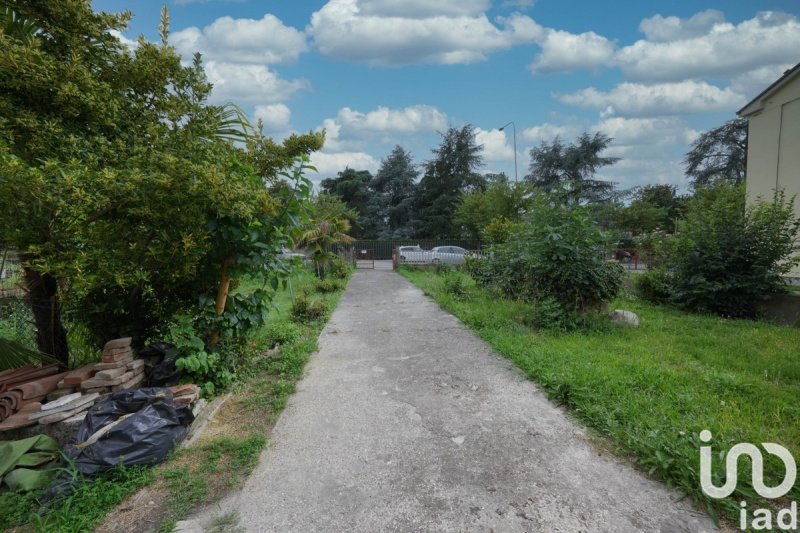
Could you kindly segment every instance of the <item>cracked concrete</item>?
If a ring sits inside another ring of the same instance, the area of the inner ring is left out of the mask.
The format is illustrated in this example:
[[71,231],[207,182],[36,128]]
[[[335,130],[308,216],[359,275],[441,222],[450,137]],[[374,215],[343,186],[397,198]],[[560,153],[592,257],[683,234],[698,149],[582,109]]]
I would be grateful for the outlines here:
[[532,382],[403,278],[388,271],[358,271],[320,338],[320,348],[273,431],[270,444],[243,490],[181,526],[180,531],[200,531],[211,517],[236,509],[246,531],[405,531],[696,532],[716,530],[708,518],[692,510],[680,497],[621,461],[595,450],[582,428],[552,404]]

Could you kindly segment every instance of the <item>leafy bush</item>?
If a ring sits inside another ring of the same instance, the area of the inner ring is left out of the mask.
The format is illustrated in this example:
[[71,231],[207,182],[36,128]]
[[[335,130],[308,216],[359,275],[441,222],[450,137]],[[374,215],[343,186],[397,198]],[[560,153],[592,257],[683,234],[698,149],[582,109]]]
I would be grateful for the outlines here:
[[234,368],[235,351],[230,343],[222,343],[216,346],[214,351],[208,350],[204,341],[196,330],[195,324],[191,317],[184,315],[178,315],[161,340],[174,344],[177,352],[176,367],[196,383],[201,386],[205,395],[211,395],[229,386],[235,377]]
[[339,279],[347,279],[350,274],[351,270],[351,266],[343,260],[341,258],[337,258],[332,261],[327,272],[328,275],[334,278]]
[[33,323],[33,317],[29,305],[23,300],[16,298],[0,299],[0,337],[16,341],[26,347],[34,350],[37,348],[35,340],[36,333]]
[[342,282],[331,279],[322,279],[315,284],[315,288],[316,292],[325,293],[331,293],[336,292],[345,288]]
[[292,306],[291,313],[295,320],[302,322],[311,322],[319,319],[325,316],[328,311],[328,304],[322,300],[309,298],[305,293],[300,293],[294,300]]
[[793,214],[793,200],[787,200],[782,192],[778,192],[773,201],[759,201],[745,208],[745,186],[732,186],[724,183],[699,191],[689,204],[685,219],[679,223],[679,231],[670,241],[666,251],[664,283],[671,301],[679,306],[696,311],[708,311],[731,317],[753,317],[756,313],[756,301],[764,294],[784,290],[783,276],[798,262],[792,256],[800,231],[800,220]]
[[637,295],[646,300],[657,303],[667,302],[670,297],[670,288],[665,267],[657,267],[637,275],[634,279],[634,287]]
[[466,297],[468,293],[467,277],[463,274],[455,271],[447,272],[443,277],[443,288],[446,293],[458,299]]
[[444,275],[449,273],[454,270],[453,266],[445,263],[437,262],[434,266],[434,270],[436,274],[440,275]]
[[566,204],[543,195],[536,202],[526,220],[510,234],[506,243],[490,247],[488,255],[484,258],[467,261],[467,269],[478,283],[495,286],[505,295],[530,301],[543,303],[549,314],[553,312],[553,302],[561,307],[565,315],[570,316],[598,309],[607,301],[615,297],[621,288],[624,272],[618,263],[605,260],[604,251],[606,236],[594,222],[588,208],[575,204]]
[[265,338],[266,336],[267,345],[271,348],[277,345],[284,345],[292,342],[300,338],[302,332],[298,326],[290,322],[271,322],[267,324]]

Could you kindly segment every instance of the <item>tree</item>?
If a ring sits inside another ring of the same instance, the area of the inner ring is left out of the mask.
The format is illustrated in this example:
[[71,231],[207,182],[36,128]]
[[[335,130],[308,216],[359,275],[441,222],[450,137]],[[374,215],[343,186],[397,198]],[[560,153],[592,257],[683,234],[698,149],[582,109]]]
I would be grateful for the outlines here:
[[364,170],[359,171],[347,167],[344,171],[339,172],[335,178],[323,179],[320,185],[323,192],[328,194],[337,196],[351,209],[357,213],[358,217],[353,226],[353,234],[357,236],[361,235],[362,229],[357,222],[364,216],[367,211],[367,206],[370,198],[369,185],[372,179],[371,172]]
[[581,203],[607,201],[613,196],[615,186],[613,182],[595,179],[595,175],[598,169],[611,165],[620,160],[616,157],[603,157],[599,154],[606,149],[613,139],[599,132],[592,135],[584,133],[577,138],[575,143],[565,145],[558,137],[551,143],[544,141],[537,147],[532,148],[530,152],[531,160],[529,172],[525,179],[533,184],[534,188],[550,194],[557,193],[572,201]]
[[485,190],[472,192],[464,196],[455,213],[454,220],[457,226],[461,228],[466,236],[475,240],[481,239],[485,229],[495,218],[514,223],[520,220],[530,203],[530,197],[528,193],[529,186],[524,183],[511,183],[503,174],[488,177],[489,183]]
[[350,229],[350,224],[346,219],[338,218],[326,219],[319,216],[314,216],[309,223],[300,239],[298,244],[306,248],[311,252],[317,276],[324,279],[328,265],[334,260],[335,256],[332,250],[333,245],[339,243],[350,242],[354,239],[346,234]]
[[735,184],[743,183],[746,174],[747,160],[748,120],[743,118],[736,118],[702,134],[693,142],[690,151],[686,154],[683,162],[686,166],[686,173],[690,178],[694,187],[698,188],[721,181],[725,181]]
[[685,217],[679,223],[679,231],[666,242],[665,266],[650,273],[644,279],[649,286],[658,288],[652,296],[665,298],[680,306],[695,311],[712,312],[731,317],[755,317],[756,304],[763,295],[782,290],[785,283],[783,278],[798,262],[795,246],[800,235],[800,220],[794,215],[793,199],[787,199],[782,192],[777,192],[773,201],[761,201],[745,206],[745,185],[734,185],[726,180],[700,190],[689,203]]
[[368,186],[372,195],[369,200],[366,213],[362,221],[362,225],[370,236],[384,239],[401,238],[409,238],[413,232],[414,204],[416,181],[419,174],[413,162],[412,155],[397,144],[388,157],[382,160],[380,168]]
[[623,207],[616,212],[617,227],[622,230],[630,232],[635,235],[651,232],[657,229],[673,232],[678,218],[682,216],[686,206],[687,198],[678,194],[677,189],[674,185],[660,184],[658,185],[649,185],[635,189],[631,203],[627,206]]
[[55,356],[66,366],[69,353],[61,317],[63,304],[75,319],[87,323],[98,341],[127,333],[143,340],[175,313],[197,307],[200,302],[223,303],[225,313],[236,312],[226,294],[229,279],[245,269],[266,266],[275,284],[286,272],[275,262],[281,248],[301,221],[309,188],[299,165],[292,174],[279,175],[285,168],[251,167],[249,153],[232,145],[231,136],[245,142],[250,127],[236,107],[207,105],[206,98],[210,90],[198,55],[190,66],[182,66],[180,57],[167,43],[167,12],[162,12],[161,45],[141,39],[134,53],[125,48],[109,31],[123,29],[129,14],[94,13],[84,0],[61,0],[54,2],[15,2],[15,18],[38,28],[23,38],[0,28],[0,239],[20,251],[37,326],[39,350]]
[[480,153],[483,146],[476,144],[473,125],[467,124],[460,129],[451,127],[443,134],[441,143],[433,152],[435,158],[425,164],[425,173],[417,189],[416,205],[419,217],[418,236],[433,238],[447,238],[457,236],[458,230],[454,223],[454,214],[463,194],[485,188],[486,180],[477,170],[483,166],[483,159]]

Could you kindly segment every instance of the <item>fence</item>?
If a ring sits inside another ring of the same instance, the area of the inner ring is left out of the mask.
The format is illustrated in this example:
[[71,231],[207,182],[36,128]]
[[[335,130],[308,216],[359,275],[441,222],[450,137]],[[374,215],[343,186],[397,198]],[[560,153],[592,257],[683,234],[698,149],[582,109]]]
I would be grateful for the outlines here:
[[615,248],[608,251],[606,255],[606,259],[618,261],[623,268],[634,271],[641,271],[648,270],[654,261],[647,253],[635,248]]
[[9,250],[0,250],[0,298],[6,298],[10,297],[21,298],[24,292],[21,285],[21,264],[16,252]]
[[363,260],[367,261],[382,260],[391,260],[394,249],[401,246],[419,246],[424,250],[428,250],[438,246],[458,246],[470,250],[479,250],[481,246],[481,241],[452,239],[405,239],[401,240],[358,240],[348,243],[334,245],[333,252],[342,257],[351,257],[354,261]]

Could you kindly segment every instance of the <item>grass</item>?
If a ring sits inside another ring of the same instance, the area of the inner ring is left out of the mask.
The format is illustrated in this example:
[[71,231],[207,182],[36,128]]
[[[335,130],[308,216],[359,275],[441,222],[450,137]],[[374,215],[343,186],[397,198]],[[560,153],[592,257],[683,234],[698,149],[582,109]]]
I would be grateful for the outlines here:
[[[473,330],[502,355],[510,359],[543,388],[555,402],[568,406],[573,414],[599,434],[605,436],[618,453],[632,457],[643,470],[696,499],[715,517],[719,510],[736,520],[739,500],[758,501],[758,497],[740,480],[739,488],[727,501],[708,500],[701,492],[699,480],[699,432],[704,429],[712,431],[714,451],[726,450],[738,442],[778,442],[800,458],[800,330],[763,322],[728,320],[706,315],[690,315],[672,308],[653,305],[628,296],[611,303],[611,307],[632,310],[642,319],[639,329],[600,323],[595,331],[567,332],[534,331],[525,325],[532,308],[526,303],[504,299],[474,284],[465,274],[467,289],[460,296],[449,291],[444,278],[431,271],[403,269],[402,274]],[[783,478],[783,465],[765,453],[766,479],[774,486]],[[716,460],[715,484],[723,484],[722,461]],[[749,480],[749,465],[740,466],[740,479]],[[800,499],[797,487],[786,496],[794,500]]]
[[[20,524],[15,531],[79,532],[88,531],[142,531],[149,522],[161,531],[172,531],[176,522],[186,517],[196,507],[213,503],[229,491],[241,486],[258,462],[259,455],[267,445],[268,433],[292,393],[310,356],[317,348],[317,338],[331,311],[318,320],[301,322],[293,320],[290,311],[295,296],[304,290],[313,294],[317,281],[313,274],[304,271],[294,278],[288,289],[277,293],[268,324],[252,334],[249,340],[249,357],[247,367],[239,372],[240,381],[235,385],[232,396],[220,409],[214,420],[209,423],[201,441],[189,447],[178,449],[167,462],[153,469],[119,469],[109,477],[82,481],[68,499],[46,506],[39,515],[41,492],[25,494],[0,493],[0,531]],[[212,531],[237,531],[238,518],[226,515],[218,519]],[[341,295],[340,291],[313,296],[324,301],[330,310],[334,309]],[[242,292],[251,291],[262,284],[261,280],[250,278],[242,281],[236,290]]]

